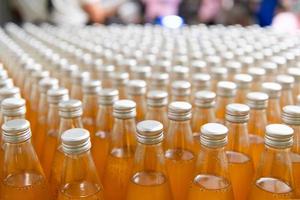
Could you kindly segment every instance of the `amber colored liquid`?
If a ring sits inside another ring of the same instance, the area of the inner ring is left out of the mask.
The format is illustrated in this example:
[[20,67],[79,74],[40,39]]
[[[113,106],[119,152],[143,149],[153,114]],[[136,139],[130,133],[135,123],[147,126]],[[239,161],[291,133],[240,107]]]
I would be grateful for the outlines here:
[[293,176],[294,181],[295,185],[295,189],[296,197],[300,198],[300,154],[292,153],[291,157],[292,159]]
[[91,140],[93,143],[94,139],[95,129],[95,124],[93,119],[91,118],[83,118],[82,121],[83,119],[83,124],[84,128],[88,130],[90,133]]
[[179,200],[186,199],[188,190],[188,186],[189,184],[192,180],[194,174],[195,164],[195,157],[193,153],[189,151],[180,149],[170,149],[165,152],[166,164],[167,169],[169,176],[171,188],[173,194],[174,200]]
[[164,174],[159,172],[137,172],[131,179],[128,187],[127,200],[142,200],[140,199],[147,200],[172,200],[171,193],[169,185],[168,180]]
[[260,158],[264,150],[264,138],[256,135],[250,134],[249,133],[249,138],[250,146],[252,157],[254,168],[254,169],[258,169],[257,168],[260,162]]
[[224,178],[216,176],[210,175],[197,175],[190,186],[188,195],[187,200],[198,200],[202,199],[209,200],[233,200],[233,196],[232,189],[230,182]]
[[124,200],[125,195],[126,197],[128,183],[129,183],[131,172],[133,164],[133,156],[134,152],[133,150],[119,149],[113,149],[111,153],[110,153],[108,157],[103,180],[104,192],[105,199],[114,200]]
[[226,152],[229,164],[229,172],[234,194],[235,200],[242,200],[247,199],[251,186],[254,171],[252,161],[248,156],[242,153],[232,151],[228,151]]
[[225,119],[226,107],[228,104],[233,103],[233,101],[234,99],[230,97],[217,97],[216,106],[216,110],[215,108],[216,114],[216,119],[218,123],[222,123],[223,124]]
[[54,156],[51,168],[49,179],[50,191],[52,196],[56,199],[58,195],[59,186],[61,182],[61,179],[63,167],[64,155],[62,151],[60,146],[56,151]]
[[103,194],[103,192],[100,187],[94,184],[87,182],[75,182],[73,183],[69,183],[63,186],[62,187],[59,193],[57,200],[102,200],[104,199]]
[[23,173],[21,174],[17,174],[11,175],[4,179],[2,183],[1,200],[23,200],[21,199],[28,200],[49,200],[50,196],[47,189],[47,185],[45,180],[43,176],[38,174],[28,173]]
[[39,122],[39,124],[38,122],[35,130],[36,132],[36,139],[34,144],[36,152],[39,157],[40,158],[41,158],[42,150],[45,143],[46,134],[46,130],[47,126],[45,122]]
[[37,124],[37,112],[32,110],[30,112],[26,112],[30,114],[29,115],[27,118],[30,122],[31,129],[32,133],[32,138],[33,144],[35,144],[37,135],[36,130],[35,131]]
[[41,163],[44,170],[44,172],[47,178],[49,178],[52,164],[53,159],[56,149],[57,143],[57,139],[56,134],[58,133],[54,133],[48,132],[43,149],[42,155],[40,161],[41,159]]
[[292,189],[289,185],[282,181],[278,179],[266,177],[256,180],[256,181],[252,188],[250,198],[248,199],[253,200],[270,200],[285,199],[289,199],[293,198],[293,193]]

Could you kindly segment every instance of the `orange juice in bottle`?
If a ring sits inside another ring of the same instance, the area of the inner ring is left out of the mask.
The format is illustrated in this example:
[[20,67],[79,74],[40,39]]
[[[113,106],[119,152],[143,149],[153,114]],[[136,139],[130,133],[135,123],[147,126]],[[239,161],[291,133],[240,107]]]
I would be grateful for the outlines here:
[[294,140],[291,152],[292,165],[293,171],[293,177],[295,185],[295,193],[297,198],[300,198],[300,124],[299,120],[300,114],[300,106],[290,105],[283,107],[282,114],[282,119],[283,123],[290,126],[294,131]]
[[267,115],[268,123],[280,123],[281,121],[281,117],[280,119],[281,113],[280,98],[281,94],[281,90],[282,88],[280,84],[273,82],[266,82],[262,84],[262,91],[266,93],[269,97],[267,109]]
[[227,143],[227,135],[228,129],[224,125],[215,123],[208,123],[201,127],[200,141],[201,145],[201,149],[198,156],[196,164],[196,168],[193,179],[188,191],[188,195],[186,199],[189,200],[209,199],[210,200],[232,200],[233,196],[232,187],[229,175],[228,167],[228,163],[225,151],[225,146]]
[[128,82],[127,89],[127,94],[129,99],[133,100],[136,104],[136,122],[138,122],[144,120],[146,112],[146,94],[145,96],[146,91],[146,87],[147,85],[145,81],[141,80],[131,80]]
[[70,91],[71,91],[72,85],[72,74],[74,74],[77,70],[78,72],[78,66],[76,65],[66,65],[62,67],[61,72],[61,86],[69,90]]
[[170,187],[169,179],[165,168],[164,153],[162,145],[163,135],[163,125],[157,121],[150,120],[146,120],[141,122],[137,124],[137,146],[133,163],[133,168],[129,182],[127,195],[126,200],[136,200],[141,199],[146,200],[150,200],[154,199],[159,200],[173,200]]
[[100,80],[101,80],[102,86],[104,88],[111,88],[112,86],[112,74],[113,74],[115,70],[115,66],[113,65],[97,65],[95,70],[97,71],[97,79]]
[[229,129],[228,136],[228,143],[226,148],[226,152],[229,164],[229,169],[230,177],[233,189],[234,196],[236,200],[242,200],[247,198],[249,193],[253,176],[254,171],[253,162],[251,155],[249,138],[248,131],[249,110],[250,110],[248,106],[244,104],[229,104],[226,108],[226,125]]
[[227,69],[223,67],[214,67],[210,69],[211,81],[211,90],[214,92],[218,91],[217,90],[217,88],[218,82],[223,81],[225,81],[227,79],[228,73]]
[[78,199],[93,200],[103,200],[103,189],[94,164],[91,153],[90,154],[91,143],[88,131],[84,129],[78,128],[74,128],[64,132],[61,137],[62,143],[62,149],[64,153],[63,166],[61,182],[60,186],[59,193],[57,200],[74,200]]
[[72,99],[69,100],[60,102],[59,105],[59,111],[60,121],[58,134],[56,140],[56,144],[54,156],[52,161],[49,179],[50,189],[52,196],[56,199],[58,195],[58,192],[61,181],[61,177],[63,165],[63,159],[64,155],[62,151],[61,142],[61,136],[64,131],[74,128],[83,128],[83,125],[81,117],[82,115],[82,105],[81,101]]
[[139,80],[143,80],[147,82],[145,83],[148,83],[150,79],[151,75],[151,67],[149,66],[143,65],[145,66],[141,65],[143,66],[137,66],[130,69],[131,70],[131,74],[130,78],[132,79]]
[[293,92],[293,100],[295,104],[297,101],[297,97],[300,93],[300,69],[295,67],[291,67],[287,69],[287,74],[294,77],[295,83],[294,81]]
[[22,96],[24,96],[25,100],[28,101],[29,101],[31,88],[33,81],[33,74],[36,72],[42,71],[42,66],[39,64],[34,64],[32,67],[28,68],[25,69],[24,73],[25,77],[24,82],[23,88],[24,87],[22,92]]
[[114,124],[110,140],[108,157],[106,162],[106,166],[104,171],[103,182],[105,199],[118,200],[123,200],[127,192],[127,188],[130,178],[133,163],[133,159],[136,146],[136,129],[135,125],[136,109],[136,105],[133,101],[124,99],[125,100],[119,100],[115,102],[113,108]]
[[192,105],[186,102],[172,102],[169,104],[168,111],[169,125],[165,141],[165,156],[167,169],[170,181],[171,188],[174,200],[180,200],[186,198],[189,184],[191,182],[194,170],[196,157],[194,151],[194,145],[193,136],[190,124]]
[[264,68],[256,67],[252,67],[248,69],[248,74],[252,76],[253,79],[252,84],[251,91],[260,91],[261,89],[261,85],[264,80],[266,72]]
[[183,101],[190,102],[191,90],[191,85],[188,81],[178,80],[173,82],[172,81],[171,88],[171,101]]
[[89,72],[83,71],[74,71],[72,75],[72,83],[71,87],[70,96],[72,99],[76,99],[81,100],[83,99],[83,83],[91,78]]
[[293,77],[288,75],[278,75],[276,78],[276,82],[280,84],[282,88],[280,99],[280,102],[281,108],[287,105],[292,105],[294,104],[293,89],[294,81],[295,81]]
[[113,106],[114,102],[118,100],[118,90],[114,89],[108,89],[108,88],[100,90],[98,97],[98,111],[96,119],[96,129],[94,141],[92,144],[93,145],[91,150],[97,170],[101,179],[104,173],[104,169],[108,155],[110,139],[111,139],[111,134],[113,127],[114,122],[113,113]]
[[268,96],[266,93],[258,92],[250,92],[247,96],[247,104],[250,108],[249,117],[248,128],[250,144],[252,155],[253,162],[254,166],[254,169],[257,169],[259,163],[260,157],[264,149],[264,142],[265,126],[268,124],[267,117],[266,109],[268,104]]
[[249,91],[250,91],[252,82],[252,77],[250,75],[246,74],[238,74],[234,76],[234,81],[237,85],[237,91],[235,99],[236,104],[237,103],[246,103],[246,96]]
[[265,132],[265,148],[263,153],[261,156],[259,167],[256,173],[254,181],[252,184],[251,193],[249,197],[250,200],[267,200],[286,199],[293,199],[295,190],[292,174],[292,166],[290,154],[290,149],[293,143],[293,129],[285,125],[279,124],[271,124],[266,127]]
[[126,86],[128,82],[129,78],[129,74],[125,72],[116,72],[112,74],[112,82],[113,88],[114,88],[118,89],[119,93],[119,99],[125,99],[126,97]]
[[54,154],[56,152],[57,144],[57,140],[59,129],[60,120],[59,115],[59,108],[58,106],[61,101],[65,101],[68,100],[69,96],[68,94],[68,90],[64,88],[59,88],[55,89],[51,89],[47,91],[47,100],[49,108],[47,115],[47,119],[46,134],[44,144],[42,148],[41,156],[40,160],[46,176],[48,179],[49,177]]
[[50,200],[50,194],[48,190],[47,182],[37,156],[31,143],[30,137],[31,137],[30,125],[29,122],[23,119],[17,119],[6,122],[2,127],[2,133],[4,153],[4,157],[2,169],[1,186],[1,199],[6,200],[16,200],[23,199],[30,200],[43,199]]

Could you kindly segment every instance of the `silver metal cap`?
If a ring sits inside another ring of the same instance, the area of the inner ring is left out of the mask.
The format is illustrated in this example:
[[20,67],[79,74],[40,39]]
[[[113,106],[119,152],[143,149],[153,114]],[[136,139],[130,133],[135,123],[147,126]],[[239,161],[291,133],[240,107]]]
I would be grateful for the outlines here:
[[166,106],[168,102],[168,93],[164,91],[154,90],[147,92],[147,104],[148,106],[159,107]]
[[72,83],[77,85],[81,85],[86,81],[90,79],[90,73],[86,71],[74,71],[71,76],[72,78]]
[[159,60],[156,65],[156,67],[155,65],[156,71],[161,72],[169,72],[172,65],[172,63],[168,60]]
[[292,67],[290,68],[288,68],[287,71],[288,75],[292,76],[293,78],[294,76],[295,82],[300,82],[300,68]]
[[83,83],[83,93],[86,94],[99,94],[99,93],[101,89],[101,82],[98,80],[88,80],[84,82]]
[[49,71],[44,71],[46,70],[42,71],[35,71],[32,75],[33,78],[37,83],[44,78],[49,77],[50,74]]
[[160,122],[152,120],[144,120],[146,121],[142,121],[137,124],[137,141],[143,144],[149,144],[147,145],[157,144],[163,141],[163,126]]
[[98,72],[100,72],[103,76],[107,78],[111,77],[115,70],[115,66],[113,65],[99,65],[101,66],[96,66],[95,70]]
[[263,79],[266,73],[266,70],[264,68],[254,67],[250,67],[248,70],[248,74],[252,76],[253,80],[254,81],[258,81]]
[[74,65],[67,65],[63,66],[61,70],[63,75],[66,77],[71,77],[73,73],[74,74],[77,70],[78,72],[79,68],[78,66],[73,64]]
[[151,77],[151,67],[149,66],[137,66],[131,69],[133,78],[135,79],[142,80],[146,80]]
[[21,98],[20,91],[21,90],[17,87],[3,87],[5,88],[0,88],[0,102],[7,98],[11,98],[13,97],[17,98]]
[[266,82],[262,84],[262,91],[266,93],[267,95],[268,93],[269,99],[278,98],[281,96],[281,92],[282,88],[280,84],[273,82]]
[[252,109],[266,109],[268,104],[268,98],[269,98],[267,94],[266,93],[258,92],[251,92],[247,94],[247,105]]
[[226,79],[226,78],[228,74],[228,72],[226,68],[222,67],[215,67],[211,68],[211,76],[213,80],[217,80],[217,81]]
[[284,106],[282,110],[283,110],[281,118],[284,123],[290,125],[300,125],[300,106],[294,105],[286,105],[288,106]]
[[13,87],[14,86],[13,81],[11,78],[8,78],[4,79],[0,79],[0,88],[9,87]]
[[146,85],[147,85],[145,81],[141,80],[130,80],[127,85],[128,90],[128,94],[131,95],[142,95],[146,93]]
[[65,101],[61,101],[59,104],[59,113],[60,117],[66,118],[70,118],[81,117],[83,113],[82,104],[83,103],[79,100],[72,99]]
[[247,74],[236,74],[234,77],[234,81],[237,85],[238,88],[243,88],[241,89],[245,88],[248,89],[246,88],[250,88],[251,84],[253,79],[251,75]]
[[249,106],[248,106],[244,104],[232,103],[234,104],[228,104],[226,107],[226,116],[225,114],[226,121],[232,122],[235,123],[244,123],[248,121],[249,119],[249,110],[250,110]]
[[188,79],[189,75],[189,69],[190,68],[186,67],[180,65],[175,66],[173,67],[171,72],[172,80],[184,80]]
[[187,81],[182,81],[184,80],[180,81],[181,80],[177,81],[174,81],[172,84],[172,95],[175,96],[189,96],[191,93],[191,84]]
[[217,148],[226,146],[227,142],[227,140],[228,128],[225,126],[221,124],[215,123],[209,123],[205,124],[201,127],[200,142],[203,145],[212,148]]
[[233,73],[234,74],[240,73],[242,68],[242,66],[240,62],[231,60],[229,62],[228,60],[225,64],[226,67],[229,74]]
[[217,88],[217,94],[218,96],[229,97],[234,97],[236,94],[237,89],[237,85],[233,82],[227,81],[220,81],[219,83],[218,81]]
[[49,89],[47,92],[47,99],[48,103],[53,104],[57,104],[62,101],[65,101],[69,99],[68,89],[64,88],[60,87],[62,88]]
[[199,107],[207,108],[214,107],[215,103],[216,94],[215,93],[211,91],[207,91],[203,90],[204,91],[199,91],[195,93],[195,105]]
[[271,147],[278,148],[287,148],[292,146],[293,144],[293,133],[294,133],[293,129],[286,125],[280,124],[271,124],[266,126],[265,143],[267,145]]
[[191,111],[192,107],[190,103],[181,101],[174,101],[176,102],[171,102],[168,107],[168,117],[170,120],[179,121],[183,121],[191,119],[191,115],[192,115]]
[[39,81],[39,89],[41,93],[48,93],[46,92],[50,89],[58,88],[58,83],[59,83],[58,79],[53,78],[49,77],[46,77]]
[[26,111],[26,103],[24,99],[20,98],[6,98],[8,99],[4,99],[1,103],[1,111],[4,117],[5,116],[12,117],[25,115]]
[[196,73],[202,73],[206,71],[207,69],[207,63],[205,61],[201,60],[193,60],[191,63],[191,71],[193,74]]
[[165,86],[168,85],[169,81],[169,74],[167,73],[153,73],[152,75],[150,84],[155,87]]
[[292,88],[295,81],[293,77],[289,75],[288,75],[280,74],[282,75],[277,75],[276,78],[276,82],[280,84],[282,86],[282,90],[289,89],[291,89]]
[[9,78],[8,77],[8,74],[6,70],[1,69],[0,72],[0,80],[5,79]]
[[202,73],[198,73],[193,75],[193,86],[198,89],[208,88],[210,85],[211,76],[208,74]]
[[27,120],[21,119],[16,119],[7,122],[2,125],[2,136],[5,143],[18,143],[23,142],[31,138],[31,135],[30,124]]
[[98,102],[101,105],[113,105],[115,101],[117,101],[119,98],[119,91],[116,89],[102,89],[99,91]]
[[114,103],[113,108],[113,115],[115,118],[122,119],[127,119],[136,117],[136,103],[133,101],[125,99],[121,100],[119,100]]
[[62,141],[62,148],[64,153],[69,154],[80,154],[89,150],[90,150],[91,147],[90,134],[87,130],[80,128],[72,128],[74,129],[70,129],[64,132],[63,133],[61,137]]
[[126,85],[129,79],[129,74],[125,72],[114,72],[112,75],[113,84],[115,87],[122,86]]

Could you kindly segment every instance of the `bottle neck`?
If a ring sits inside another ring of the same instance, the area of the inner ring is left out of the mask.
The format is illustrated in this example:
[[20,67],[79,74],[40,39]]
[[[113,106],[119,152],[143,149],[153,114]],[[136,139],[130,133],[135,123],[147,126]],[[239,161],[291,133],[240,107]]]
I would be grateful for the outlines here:
[[47,120],[47,134],[53,136],[53,137],[57,137],[59,129],[60,120],[59,113],[59,109],[58,104],[50,104],[49,107],[48,115]]
[[292,129],[293,127],[294,132],[293,143],[292,152],[296,153],[300,155],[300,125],[294,125],[288,124]]
[[57,140],[58,142],[57,144],[61,145],[61,136],[64,131],[74,128],[83,128],[83,125],[81,117],[66,118],[62,117],[60,119],[60,123],[59,128]]
[[98,99],[96,94],[84,94],[83,97],[83,118],[90,118],[95,120],[97,114],[96,110],[98,109],[98,103],[97,101]]
[[200,132],[200,130],[201,126],[207,123],[214,122],[216,121],[215,116],[215,111],[214,107],[203,107],[195,106],[194,108],[192,120],[192,128],[193,132]]
[[111,105],[99,105],[98,108],[97,121],[96,119],[97,132],[111,132],[113,127],[114,121],[113,114],[113,106]]
[[266,109],[250,109],[249,115],[249,119],[248,126],[249,134],[253,134],[259,136],[261,136],[263,139],[265,132],[265,126],[266,126],[268,122],[267,123],[267,118]]
[[4,123],[15,119],[25,119],[25,114],[23,115],[9,116],[3,116],[3,121]]

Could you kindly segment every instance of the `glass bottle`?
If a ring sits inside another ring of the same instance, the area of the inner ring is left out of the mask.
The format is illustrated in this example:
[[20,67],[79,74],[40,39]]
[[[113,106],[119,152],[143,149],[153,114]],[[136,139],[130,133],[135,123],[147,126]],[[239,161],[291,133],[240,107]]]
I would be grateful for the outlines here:
[[49,177],[52,163],[55,151],[56,151],[57,146],[56,146],[59,129],[60,120],[59,115],[59,108],[58,106],[61,101],[65,101],[69,99],[68,90],[64,88],[58,88],[56,89],[49,89],[47,92],[47,100],[49,108],[47,115],[46,126],[46,135],[44,139],[44,144],[42,148],[41,156],[40,160],[46,176],[48,179]]
[[94,140],[91,151],[93,156],[96,167],[100,178],[102,178],[104,173],[104,169],[108,155],[109,147],[109,143],[111,138],[111,134],[113,127],[114,122],[113,113],[113,106],[114,102],[118,100],[118,90],[114,89],[109,89],[108,88],[100,90],[98,97],[98,111],[96,119],[96,131]]
[[254,166],[254,169],[257,169],[259,163],[260,155],[262,154],[264,147],[264,140],[265,128],[268,123],[266,110],[268,103],[268,96],[266,93],[258,92],[250,92],[247,96],[247,104],[250,108],[249,117],[248,128],[250,145],[252,153],[252,157]]
[[188,188],[189,183],[191,182],[195,165],[195,157],[194,148],[193,135],[190,124],[192,106],[190,103],[177,101],[178,102],[172,102],[169,104],[168,111],[169,125],[165,141],[165,156],[167,169],[170,180],[170,183],[174,200],[178,200],[185,199],[187,194]]
[[50,174],[49,179],[50,188],[51,194],[52,194],[54,199],[57,199],[59,187],[61,182],[61,177],[63,165],[63,160],[64,156],[61,145],[61,136],[64,131],[74,128],[83,128],[82,118],[82,104],[80,100],[77,100],[72,99],[65,101],[61,101],[59,104],[59,111],[60,121],[58,134],[56,140],[56,144],[54,156],[52,161]]
[[273,62],[277,64],[278,68],[278,72],[280,73],[284,73],[287,68],[287,60],[284,56],[278,55],[274,56],[272,56],[270,60],[272,61],[270,62]]
[[280,98],[281,94],[281,90],[282,88],[280,84],[273,82],[266,82],[262,84],[262,91],[266,93],[269,97],[267,109],[267,114],[268,124],[273,123],[280,123],[281,121],[281,117],[280,119],[281,113]]
[[3,146],[4,150],[4,157],[2,169],[2,176],[1,199],[6,200],[16,200],[23,199],[30,200],[43,199],[50,200],[50,194],[48,190],[47,182],[37,156],[31,143],[31,135],[30,126],[29,122],[23,119],[16,119],[6,122],[2,127],[2,136],[4,144]]
[[239,59],[242,64],[242,73],[247,73],[249,68],[253,66],[254,62],[254,58],[251,56],[240,56]]
[[192,97],[191,102],[193,102],[194,104],[194,99],[196,92],[204,90],[210,90],[210,88],[211,76],[209,74],[201,73],[196,73],[198,74],[193,74],[192,81],[192,86],[191,99]]
[[42,70],[42,66],[39,64],[35,63],[31,65],[27,65],[24,70],[24,75],[21,77],[24,78],[20,81],[20,85],[17,86],[20,87],[20,88],[22,92],[22,96],[24,96],[27,101],[28,93],[30,90],[30,88],[32,80],[32,74],[37,71],[41,71]]
[[293,145],[291,150],[291,154],[293,173],[293,177],[295,185],[295,193],[297,198],[300,198],[300,123],[299,119],[300,115],[300,106],[290,105],[283,107],[282,112],[282,119],[283,123],[290,126],[294,131],[294,135],[293,140],[294,138]]
[[293,77],[288,75],[277,75],[276,80],[276,82],[280,84],[282,88],[280,99],[280,104],[281,108],[287,105],[292,105],[294,104],[293,97],[293,86],[295,81]]
[[234,196],[234,199],[239,200],[247,199],[251,185],[252,180],[254,172],[253,161],[251,155],[250,143],[249,139],[248,130],[249,110],[250,110],[248,106],[243,104],[229,104],[226,108],[226,125],[229,129],[228,136],[228,143],[226,149],[226,154],[228,159],[230,176],[232,184]]
[[178,65],[174,66],[171,70],[170,75],[171,73],[170,77],[171,75],[170,80],[170,82],[179,81],[181,80],[182,82],[183,80],[188,81],[189,79],[189,68],[184,66]]
[[215,110],[215,103],[216,95],[214,92],[203,90],[204,91],[200,91],[195,94],[195,100],[192,118],[191,123],[194,140],[194,152],[199,152],[200,146],[199,141],[200,133],[201,126],[207,123],[211,123],[216,121]]
[[229,175],[227,158],[225,152],[225,147],[227,143],[227,137],[228,129],[224,125],[215,123],[207,123],[201,127],[200,142],[201,147],[198,156],[196,164],[196,168],[192,182],[188,192],[187,200],[209,199],[210,200],[232,200],[233,196],[232,187]]
[[130,78],[132,79],[139,80],[143,80],[147,82],[145,83],[148,83],[150,79],[151,75],[151,67],[149,66],[137,66],[131,69],[131,74]]
[[89,72],[83,71],[75,71],[72,75],[72,84],[70,93],[70,97],[73,99],[83,100],[83,83],[91,78]]
[[194,75],[197,74],[205,74],[207,71],[207,63],[203,60],[192,60],[190,66],[190,80],[193,80]]
[[234,98],[236,94],[236,89],[237,87],[235,83],[226,81],[220,81],[220,82],[218,83],[217,90],[216,96],[217,94],[216,101],[216,120],[220,123],[224,123],[225,119],[226,106],[229,104],[234,102]]
[[261,156],[259,167],[256,173],[254,180],[252,184],[251,193],[249,197],[250,200],[263,200],[288,199],[292,199],[294,196],[294,185],[292,175],[292,165],[290,155],[290,149],[293,143],[293,129],[285,125],[279,124],[271,124],[266,127],[265,132],[265,146],[263,154]]
[[129,78],[129,74],[125,72],[116,72],[112,74],[112,82],[113,88],[114,88],[118,89],[119,93],[119,99],[125,99],[126,97],[126,86],[128,82]]
[[149,84],[149,90],[158,90],[162,91],[169,92],[169,75],[168,73],[158,72],[154,72],[151,77]]
[[165,166],[164,155],[162,144],[163,136],[163,125],[156,121],[150,120],[146,120],[141,122],[137,124],[137,146],[134,158],[133,167],[128,188],[127,196],[126,200],[136,200],[141,199],[146,200],[150,200],[154,199],[159,200],[173,200]]
[[61,86],[67,89],[69,90],[67,91],[71,91],[72,85],[72,74],[76,73],[77,70],[78,72],[78,66],[76,65],[64,65],[61,70]]
[[226,79],[228,75],[227,69],[223,67],[214,67],[210,69],[211,75],[211,89],[213,92],[217,92],[217,87],[219,82],[226,80]]
[[114,103],[113,108],[114,124],[111,136],[109,147],[109,152],[104,173],[103,183],[104,187],[104,191],[105,199],[123,200],[126,195],[128,183],[129,183],[131,171],[133,163],[133,159],[136,146],[136,129],[135,125],[136,109],[136,105],[134,101],[123,99],[125,100],[119,100]]
[[94,200],[103,200],[103,188],[97,173],[90,151],[91,147],[91,143],[88,131],[84,129],[78,128],[74,128],[64,132],[61,137],[62,143],[62,149],[64,153],[63,166],[61,182],[60,186],[59,193],[57,200],[74,200],[79,199]]
[[36,126],[35,126],[33,131],[35,134],[34,140],[33,140],[36,152],[39,157],[41,156],[42,150],[43,148],[46,135],[47,123],[47,117],[48,109],[47,94],[48,90],[58,88],[58,81],[57,79],[48,77],[43,79],[39,82],[39,90],[40,94],[39,96],[40,98],[38,104],[39,102],[37,113]]
[[98,80],[101,80],[102,86],[104,88],[111,88],[112,86],[112,74],[113,74],[115,70],[115,66],[113,65],[97,65],[96,68]]
[[252,67],[248,69],[248,74],[252,76],[253,80],[252,79],[252,84],[251,91],[260,91],[261,89],[261,85],[264,80],[266,72],[264,68],[254,67]]
[[171,101],[183,101],[190,102],[191,90],[191,84],[187,81],[178,80],[173,82],[172,83],[171,88],[172,86],[171,97]]
[[234,81],[237,85],[237,91],[235,99],[235,103],[245,103],[246,101],[246,97],[248,92],[250,91],[252,82],[252,77],[250,75],[246,74],[236,74],[234,77]]
[[263,62],[261,66],[266,72],[264,81],[267,82],[271,82],[275,81],[275,77],[278,71],[278,69],[277,64],[273,62],[266,61],[264,62]]
[[293,98],[295,104],[297,101],[297,97],[300,93],[300,69],[295,67],[292,67],[287,69],[287,74],[293,77],[294,77],[295,83],[294,81],[293,92]]
[[83,83],[83,114],[82,118],[85,129],[87,129],[90,133],[91,142],[93,143],[94,138],[95,134],[96,124],[96,120],[98,108],[98,95],[101,88],[101,82],[97,80],[89,80]]
[[141,80],[130,80],[127,85],[127,97],[136,103],[136,122],[140,122],[140,121],[144,120],[144,119],[146,112],[146,94],[145,96],[146,91],[146,87],[147,85],[145,81]]
[[240,73],[241,73],[242,66],[240,62],[238,61],[230,60],[225,63],[225,65],[227,70],[228,76],[227,80],[230,81],[234,81],[235,75],[239,74]]
[[21,98],[20,91],[21,90],[17,87],[13,87],[15,86],[11,87],[8,87],[0,88],[0,101],[1,103],[4,99],[9,98]]

